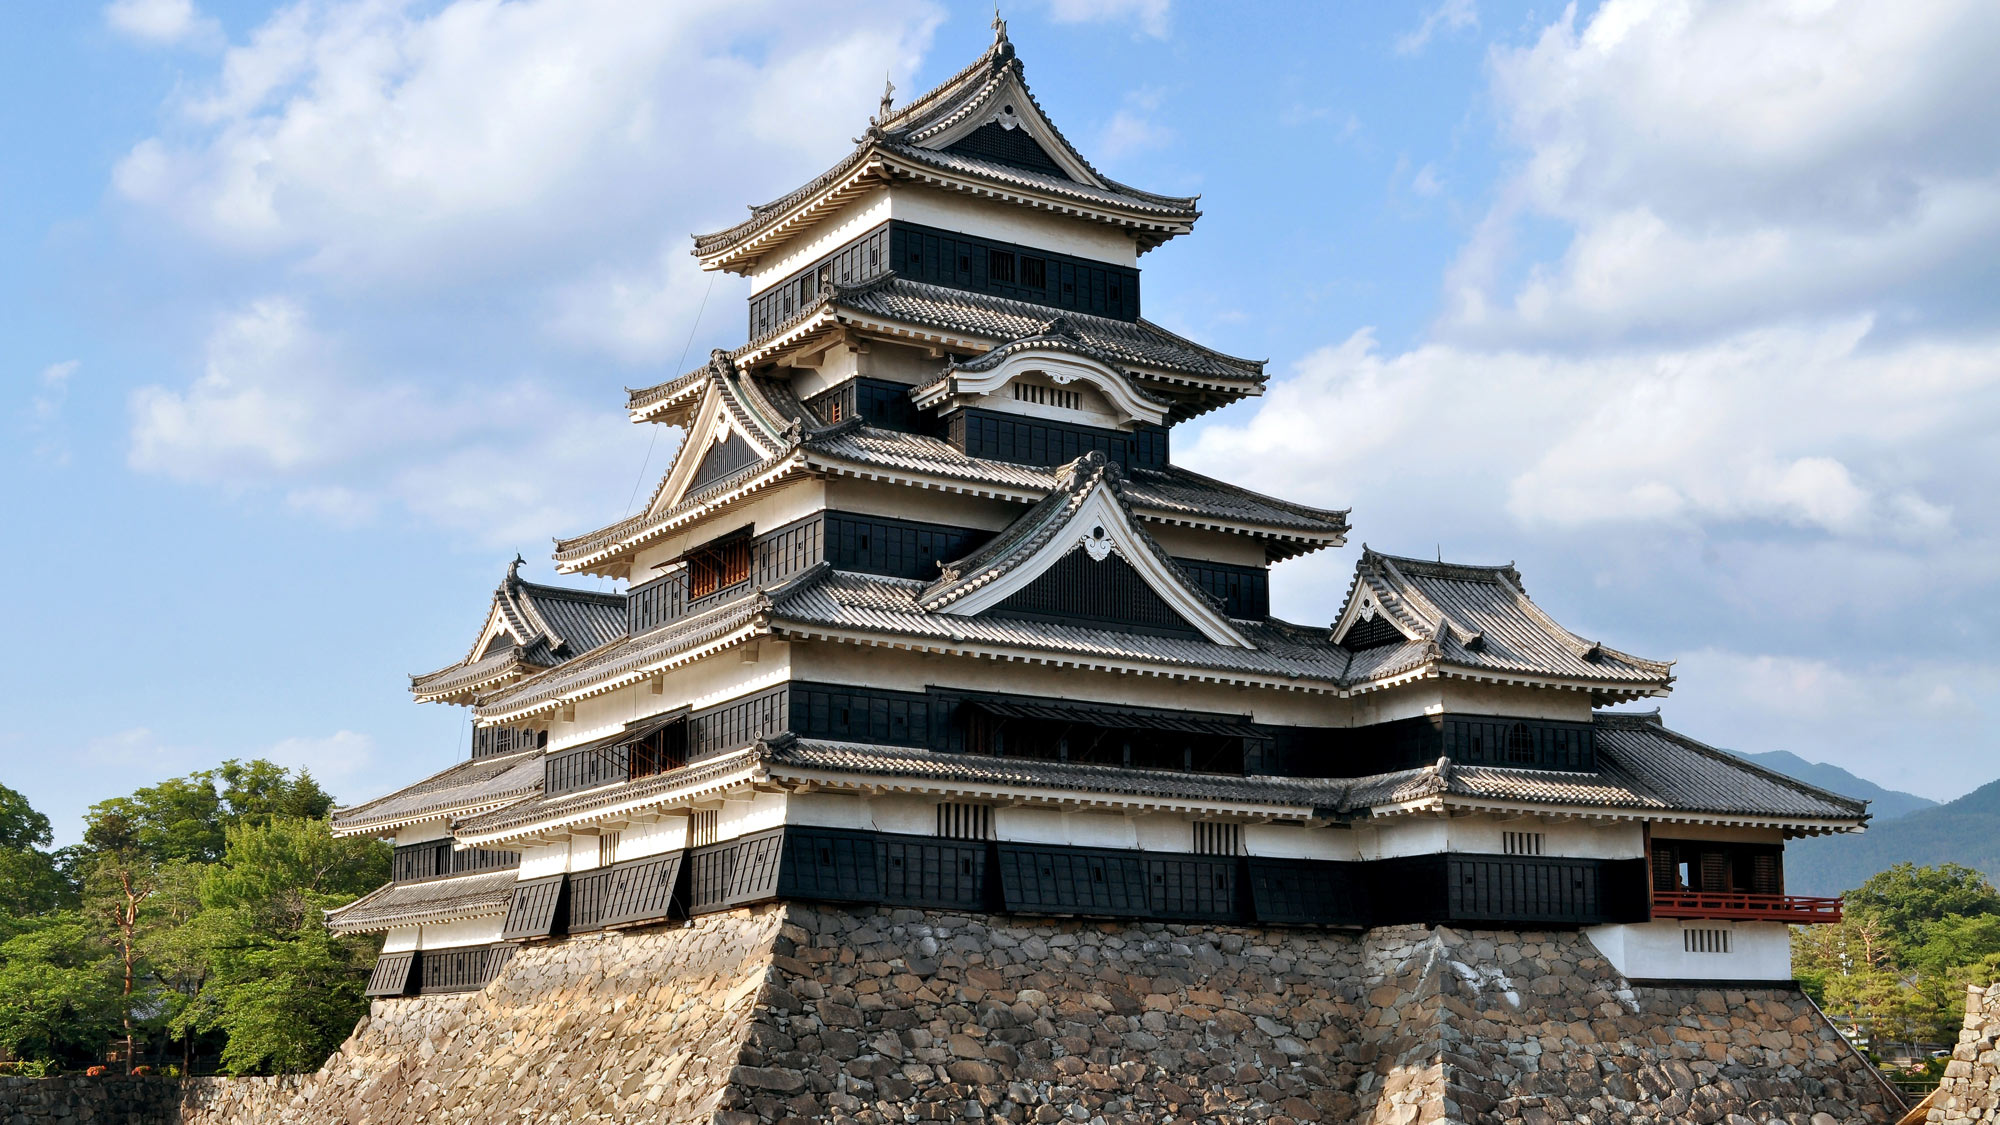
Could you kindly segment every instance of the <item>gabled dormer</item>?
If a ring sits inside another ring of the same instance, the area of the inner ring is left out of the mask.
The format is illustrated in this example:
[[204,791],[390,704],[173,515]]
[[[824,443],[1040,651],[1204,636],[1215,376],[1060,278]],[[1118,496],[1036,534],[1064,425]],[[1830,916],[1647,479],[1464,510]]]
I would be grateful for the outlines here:
[[465,658],[442,669],[411,677],[411,691],[419,702],[472,703],[481,693],[496,690],[626,635],[624,596],[528,583],[517,575],[523,560],[517,557],[496,589],[486,621]]
[[1162,426],[1169,420],[1173,401],[1144,388],[1107,354],[1085,343],[1066,317],[1050,320],[1036,334],[1001,345],[970,361],[950,363],[938,379],[909,392],[915,406],[943,415],[959,409],[978,408],[1130,431],[1143,426]]
[[[974,196],[986,207],[1080,230],[1074,239],[1085,242],[1114,233],[1126,248],[1123,254],[1086,254],[1116,262],[1189,231],[1199,215],[1196,198],[1161,195],[1124,185],[1101,174],[1073,147],[1033,98],[1003,22],[996,20],[994,44],[979,59],[939,86],[898,109],[889,90],[854,151],[820,177],[752,211],[744,223],[695,238],[695,252],[705,268],[762,275],[760,289],[804,263],[800,248],[832,236],[839,243],[890,215],[870,213],[891,189],[916,188],[936,198]],[[928,221],[916,213],[898,217]]]
[[1216,600],[1197,585],[1137,523],[1122,499],[1123,472],[1095,451],[1066,466],[1058,476],[1058,488],[978,552],[942,566],[942,576],[919,594],[917,602],[926,612],[962,616],[1022,617],[1135,631],[1187,635],[1234,647],[1255,647],[1227,617]]

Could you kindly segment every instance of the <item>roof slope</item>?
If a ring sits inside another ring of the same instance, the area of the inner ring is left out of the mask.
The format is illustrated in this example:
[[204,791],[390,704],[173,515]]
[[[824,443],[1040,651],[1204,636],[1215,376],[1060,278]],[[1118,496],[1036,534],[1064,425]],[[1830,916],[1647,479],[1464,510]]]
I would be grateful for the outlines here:
[[421,701],[469,702],[478,692],[500,686],[610,643],[625,634],[627,621],[624,596],[525,582],[517,573],[524,560],[517,556],[495,591],[485,625],[465,658],[442,669],[411,676],[411,691]]
[[422,820],[499,807],[541,790],[544,770],[536,748],[464,761],[389,794],[352,806],[333,810],[331,820],[334,831],[341,835],[372,834]]
[[[858,173],[895,174],[897,164],[933,169],[956,180],[1022,190],[1041,196],[1073,201],[1153,223],[1133,223],[1143,248],[1188,229],[1199,216],[1196,198],[1161,195],[1124,185],[1100,174],[1056,128],[1027,87],[1024,69],[1000,21],[995,22],[996,37],[988,50],[966,68],[898,110],[890,111],[886,94],[883,113],[872,119],[856,148],[821,175],[765,204],[752,206],[747,220],[722,230],[693,236],[696,255],[713,263],[849,182]],[[972,127],[995,122],[1010,131],[1021,128],[1065,171],[1058,175],[951,150]]]
[[1561,626],[1528,597],[1513,566],[1477,566],[1389,556],[1364,547],[1334,637],[1342,642],[1357,622],[1380,613],[1406,637],[1403,643],[1358,649],[1350,675],[1357,680],[1392,677],[1421,666],[1438,664],[1502,679],[1523,675],[1631,686],[1642,694],[1663,690],[1672,682],[1671,663],[1636,657],[1581,638]]
[[327,927],[337,932],[370,932],[435,920],[455,920],[505,913],[518,879],[518,871],[511,869],[412,883],[389,883],[345,906],[327,912]]

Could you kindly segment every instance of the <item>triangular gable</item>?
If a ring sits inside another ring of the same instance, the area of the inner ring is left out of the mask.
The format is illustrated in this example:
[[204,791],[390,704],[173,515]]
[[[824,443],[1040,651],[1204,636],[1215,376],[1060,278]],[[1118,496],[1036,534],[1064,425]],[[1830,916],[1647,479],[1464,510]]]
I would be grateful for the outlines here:
[[733,399],[724,378],[713,378],[694,413],[688,434],[648,508],[648,516],[673,508],[691,492],[736,471],[776,455],[779,444],[750,424],[747,415]]
[[[1120,498],[1121,471],[1095,451],[1064,468],[1065,484],[978,553],[945,567],[945,574],[918,599],[927,610],[962,616],[1032,612],[1028,606],[1042,606],[1046,616],[1061,617],[1068,604],[1054,586],[1087,581],[1095,589],[1115,588],[1135,577],[1140,587],[1125,586],[1127,615],[1161,618],[1162,610],[1214,644],[1255,648],[1204,591],[1200,590],[1136,523]],[[1094,619],[1107,620],[1101,610]]]
[[[987,57],[990,68],[983,81],[946,94],[941,105],[920,115],[929,119],[915,125],[900,139],[918,148],[946,151],[1026,168],[1100,188],[1112,186],[1081,156],[1049,119],[1027,88],[1020,63],[1003,34]],[[903,123],[893,116],[888,124],[892,130]]]
[[1406,615],[1394,592],[1375,579],[1373,562],[1377,556],[1364,545],[1347,601],[1331,632],[1332,643],[1351,648],[1361,649],[1425,639],[1428,634],[1421,622],[1405,620]]

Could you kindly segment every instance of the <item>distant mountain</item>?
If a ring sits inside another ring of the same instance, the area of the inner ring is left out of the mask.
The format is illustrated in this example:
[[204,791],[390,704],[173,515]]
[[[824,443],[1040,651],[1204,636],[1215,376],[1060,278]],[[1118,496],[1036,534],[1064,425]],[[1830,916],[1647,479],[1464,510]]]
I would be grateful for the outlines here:
[[1787,750],[1759,753],[1737,752],[1740,757],[1809,784],[1843,795],[1870,801],[1871,823],[1875,825],[1926,809],[1938,807],[1937,802],[1909,793],[1888,789],[1830,764],[1809,762]]
[[[1855,888],[1871,876],[1900,862],[1930,865],[1951,862],[1972,866],[2000,883],[2000,781],[1995,781],[1951,802],[1922,809],[1892,819],[1872,821],[1866,832],[1858,836],[1819,837],[1789,841],[1785,855],[1786,890],[1792,894],[1831,895]],[[1762,763],[1773,755],[1755,755]]]

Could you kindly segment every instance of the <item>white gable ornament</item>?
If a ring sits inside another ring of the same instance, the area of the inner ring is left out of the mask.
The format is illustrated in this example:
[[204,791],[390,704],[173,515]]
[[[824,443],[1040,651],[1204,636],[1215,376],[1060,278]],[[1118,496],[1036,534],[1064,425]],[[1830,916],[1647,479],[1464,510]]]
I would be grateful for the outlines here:
[[1093,526],[1091,533],[1083,538],[1081,542],[1087,554],[1093,561],[1104,562],[1113,551],[1113,544],[1102,525]]

